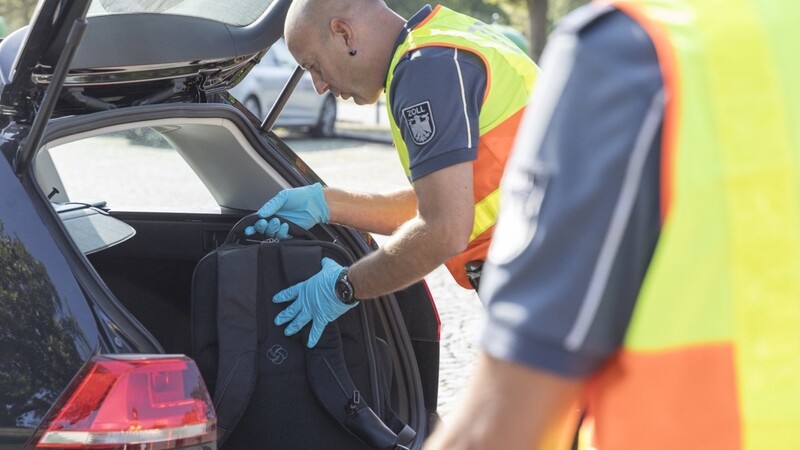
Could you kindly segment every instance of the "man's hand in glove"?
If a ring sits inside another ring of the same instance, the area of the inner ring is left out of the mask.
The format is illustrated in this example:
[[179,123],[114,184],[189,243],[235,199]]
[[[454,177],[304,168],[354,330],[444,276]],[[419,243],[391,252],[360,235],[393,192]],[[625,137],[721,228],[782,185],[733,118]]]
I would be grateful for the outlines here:
[[335,293],[335,284],[344,267],[327,257],[322,260],[322,270],[307,280],[290,287],[276,294],[273,298],[273,302],[278,303],[295,301],[276,316],[275,323],[279,326],[290,322],[284,331],[287,336],[295,334],[307,324],[312,322],[309,338],[307,345],[310,349],[316,345],[324,330],[325,326],[355,306],[356,302],[349,305],[343,303]]
[[[283,218],[307,230],[319,223],[329,223],[330,212],[320,182],[313,185],[283,190],[258,209],[258,214],[261,218],[253,225],[245,228],[245,234],[249,236],[259,232],[269,237],[275,237],[282,240],[292,238],[288,233],[288,224],[282,222],[277,218]],[[265,219],[271,216],[277,216],[269,221]]]

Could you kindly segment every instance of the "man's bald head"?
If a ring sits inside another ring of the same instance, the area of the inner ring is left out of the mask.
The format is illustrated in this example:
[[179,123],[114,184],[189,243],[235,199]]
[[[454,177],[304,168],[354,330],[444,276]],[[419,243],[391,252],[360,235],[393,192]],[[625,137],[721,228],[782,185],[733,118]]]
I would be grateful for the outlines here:
[[358,20],[359,15],[368,14],[368,9],[378,6],[385,7],[385,3],[381,0],[294,0],[288,11],[285,23],[284,34],[288,40],[300,33],[316,32],[321,37],[328,37],[331,20],[338,18],[353,22]]
[[383,0],[294,0],[288,11],[284,29],[284,37],[289,50],[300,65],[310,73],[318,93],[329,91],[345,99],[352,97],[357,104],[374,103],[379,98],[391,59],[395,41],[406,21],[388,7]]

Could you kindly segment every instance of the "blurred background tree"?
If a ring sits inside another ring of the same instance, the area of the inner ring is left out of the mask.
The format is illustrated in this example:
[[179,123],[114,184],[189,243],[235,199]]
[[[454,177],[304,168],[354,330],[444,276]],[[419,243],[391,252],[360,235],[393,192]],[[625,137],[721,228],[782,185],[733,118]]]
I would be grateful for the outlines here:
[[[557,21],[570,10],[587,3],[590,0],[440,0],[439,2],[427,0],[385,0],[388,5],[403,17],[408,18],[426,4],[434,5],[439,3],[450,8],[470,15],[488,23],[495,23],[509,27],[509,34],[514,31],[523,35],[528,42],[529,53],[537,62],[546,43],[548,35]],[[28,23],[35,9],[36,0],[0,0],[0,37],[4,36],[2,28],[2,17],[6,21],[5,33],[9,33]]]
[[426,4],[434,5],[438,3],[457,11],[470,15],[488,23],[496,23],[507,26],[523,34],[528,41],[529,53],[537,62],[546,43],[548,35],[556,22],[568,12],[589,2],[589,0],[440,0],[439,2],[422,0],[385,0],[388,5],[403,17],[408,18]]
[[0,0],[0,37],[4,37],[9,33],[27,24],[33,15],[37,1],[35,0]]
[[508,23],[509,17],[508,12],[499,5],[502,3],[511,3],[511,2],[484,0],[447,0],[436,2],[437,1],[414,0],[385,0],[388,6],[405,18],[409,18],[426,4],[430,4],[433,6],[440,3],[445,6],[454,10],[468,14],[488,23],[492,21],[493,14],[498,14],[505,23]]

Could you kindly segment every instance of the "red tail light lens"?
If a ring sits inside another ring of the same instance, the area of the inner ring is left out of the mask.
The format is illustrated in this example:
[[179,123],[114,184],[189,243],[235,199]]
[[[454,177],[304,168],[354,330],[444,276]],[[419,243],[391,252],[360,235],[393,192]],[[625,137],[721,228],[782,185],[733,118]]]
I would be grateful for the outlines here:
[[152,355],[94,356],[65,394],[66,401],[51,414],[52,420],[46,420],[44,432],[36,448],[83,448],[126,449],[133,445],[138,449],[161,450],[214,442],[216,438],[216,418],[207,389],[194,362],[185,356]]
[[437,341],[441,343],[441,321],[439,313],[433,296],[430,290],[430,288],[425,280],[421,280],[421,283],[424,287],[428,297],[430,300],[431,307],[434,313],[437,324]]

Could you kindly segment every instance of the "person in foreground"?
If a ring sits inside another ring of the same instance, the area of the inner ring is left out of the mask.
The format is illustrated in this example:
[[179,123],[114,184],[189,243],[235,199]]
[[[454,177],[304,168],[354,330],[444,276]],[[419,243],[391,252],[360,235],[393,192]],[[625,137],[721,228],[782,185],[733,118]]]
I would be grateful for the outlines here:
[[572,13],[560,26],[544,53],[543,72],[502,183],[501,210],[480,293],[488,312],[478,364],[461,408],[426,443],[427,450],[472,448],[569,449],[580,415],[585,414],[579,448],[612,449],[753,449],[800,448],[800,259],[800,98],[796,24],[800,18],[800,4],[792,0],[746,0],[724,3],[700,0],[634,0],[591,5]]
[[329,91],[344,99],[353,98],[357,104],[374,104],[385,90],[394,143],[412,187],[396,192],[381,194],[358,193],[315,185],[281,191],[259,210],[260,219],[246,232],[289,238],[284,218],[307,229],[318,223],[335,223],[392,237],[384,246],[346,269],[329,260],[316,276],[275,295],[274,302],[294,302],[275,319],[279,325],[289,323],[285,332],[292,335],[312,321],[308,346],[314,346],[325,325],[357,304],[358,299],[367,299],[391,293],[418,281],[444,262],[458,283],[467,289],[476,285],[494,228],[499,200],[498,187],[517,128],[538,74],[538,68],[512,41],[480,21],[440,6],[426,6],[406,22],[381,0],[295,0],[288,11],[284,30],[287,46],[300,65],[309,71],[318,93]]

